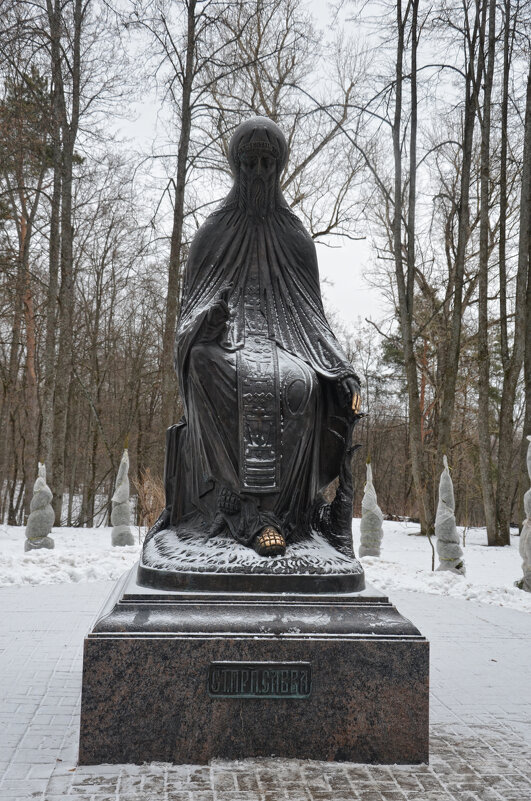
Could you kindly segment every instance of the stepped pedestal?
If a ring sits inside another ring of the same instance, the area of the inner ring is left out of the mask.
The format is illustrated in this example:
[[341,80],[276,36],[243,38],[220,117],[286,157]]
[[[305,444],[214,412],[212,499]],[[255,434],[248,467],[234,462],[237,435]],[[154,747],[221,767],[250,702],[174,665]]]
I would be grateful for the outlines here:
[[117,586],[85,640],[79,762],[83,764],[165,761],[176,763],[205,763],[214,758],[236,759],[263,756],[376,763],[416,763],[428,761],[428,643],[411,622],[403,618],[387,598],[375,590],[327,592],[322,577],[316,577],[315,593],[306,579],[303,593],[296,581],[283,583],[282,591],[230,591],[219,584],[219,574],[209,591],[209,573],[193,580],[193,588],[157,589],[138,585],[136,566]]

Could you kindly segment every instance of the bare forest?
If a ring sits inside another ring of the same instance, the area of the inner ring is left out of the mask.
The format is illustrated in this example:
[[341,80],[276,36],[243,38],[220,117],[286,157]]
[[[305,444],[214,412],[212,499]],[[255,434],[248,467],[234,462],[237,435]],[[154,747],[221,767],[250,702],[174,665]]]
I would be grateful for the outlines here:
[[508,544],[510,526],[521,522],[526,485],[524,434],[531,433],[531,12],[530,0],[401,0],[364,4],[347,0],[328,9],[297,0],[0,0],[0,522],[24,524],[39,463],[45,461],[57,525],[90,526],[106,521],[122,451],[128,446],[139,524],[149,519],[162,482],[166,428],[180,417],[179,389],[172,364],[182,270],[194,231],[231,185],[226,152],[232,131],[246,117],[265,114],[280,125],[290,144],[290,158],[282,178],[283,192],[316,241],[336,248],[363,236],[371,246],[362,274],[381,293],[385,314],[357,321],[329,317],[361,379],[365,417],[354,433],[360,446],[353,460],[358,515],[367,458],[371,458],[380,505],[386,515],[417,518],[424,534],[433,529],[443,454],[452,466],[458,524],[487,527],[488,544]]

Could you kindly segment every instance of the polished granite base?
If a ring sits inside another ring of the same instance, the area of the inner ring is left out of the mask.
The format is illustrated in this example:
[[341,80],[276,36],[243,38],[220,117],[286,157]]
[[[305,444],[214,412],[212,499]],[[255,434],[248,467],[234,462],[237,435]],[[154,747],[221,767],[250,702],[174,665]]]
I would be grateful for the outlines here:
[[377,763],[417,763],[428,761],[428,698],[429,680],[428,641],[379,593],[371,588],[358,593],[243,593],[156,590],[136,584],[136,567],[118,584],[85,641],[79,759],[80,764],[164,762],[204,764],[213,758],[235,759],[262,756]]

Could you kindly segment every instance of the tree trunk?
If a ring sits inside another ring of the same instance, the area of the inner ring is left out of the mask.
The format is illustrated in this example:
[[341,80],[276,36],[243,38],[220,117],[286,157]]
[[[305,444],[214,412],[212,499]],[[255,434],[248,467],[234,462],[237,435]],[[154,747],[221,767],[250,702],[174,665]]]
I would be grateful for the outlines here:
[[453,293],[453,305],[450,323],[450,335],[446,350],[446,367],[442,382],[442,389],[439,410],[439,418],[437,452],[437,464],[442,463],[442,455],[449,452],[451,444],[451,429],[453,419],[461,340],[461,329],[463,306],[463,287],[467,244],[469,236],[469,206],[473,137],[477,108],[479,87],[482,79],[482,68],[481,59],[476,58],[476,45],[480,27],[479,14],[481,0],[476,0],[476,10],[473,26],[467,37],[467,68],[465,82],[465,98],[459,210],[458,217],[458,237],[454,268]]
[[510,40],[511,18],[511,0],[505,0],[504,5],[505,16],[504,25],[503,72],[502,85],[501,118],[500,137],[500,205],[499,240],[500,326],[500,343],[502,366],[505,371],[509,359],[507,316],[507,281],[506,258],[507,224],[508,199],[507,186],[508,121],[509,80],[510,70]]
[[24,458],[25,462],[24,472],[26,485],[24,508],[25,517],[29,516],[30,510],[31,490],[37,476],[39,421],[39,412],[37,388],[36,361],[36,338],[34,305],[29,266],[29,252],[27,239],[30,235],[24,220],[23,227],[25,231],[22,242],[25,282],[23,301],[26,333],[26,376],[25,391],[26,401],[25,406],[26,422]]
[[49,239],[49,269],[45,311],[46,327],[43,365],[44,383],[42,407],[42,460],[51,467],[53,459],[53,438],[55,371],[56,367],[55,360],[57,308],[60,241],[60,230],[59,226],[60,214],[61,180],[59,142],[53,142],[53,185],[51,201]]
[[418,385],[418,375],[412,332],[415,264],[416,151],[417,117],[416,78],[417,21],[418,0],[414,0],[412,8],[413,13],[411,30],[412,46],[411,82],[412,89],[411,98],[412,111],[410,123],[410,181],[408,211],[407,277],[405,276],[402,249],[402,171],[401,138],[404,45],[407,14],[403,20],[401,0],[397,0],[397,15],[398,36],[396,56],[396,90],[394,118],[392,131],[394,163],[394,190],[393,253],[398,293],[400,325],[409,401],[409,442],[412,470],[422,531],[426,533],[432,529],[434,520],[433,511],[423,478],[422,418]]
[[526,275],[527,286],[521,288],[522,300],[525,300],[525,309],[522,313],[524,337],[524,376],[525,398],[524,436],[521,449],[522,479],[521,483],[524,493],[527,488],[527,444],[526,435],[531,435],[531,163],[531,62],[530,64],[527,83],[523,166],[520,207],[520,230],[518,264],[518,279],[521,273]]
[[512,351],[505,364],[500,409],[498,455],[497,517],[499,528],[499,544],[510,544],[510,533],[511,513],[514,496],[514,482],[512,478],[512,466],[514,442],[514,422],[513,417],[518,381],[524,358],[526,343],[526,325],[528,286],[530,228],[529,223],[531,203],[530,195],[531,187],[531,64],[527,82],[522,177],[520,204],[520,220],[518,262],[516,281],[514,335]]
[[[81,483],[81,502],[76,524],[79,528],[86,526],[88,516],[89,500],[89,482],[88,478],[90,468],[88,455],[85,453],[82,461]],[[85,437],[85,442],[91,442],[93,420],[91,408],[88,409],[87,426]]]
[[[528,487],[527,452],[528,443],[526,437],[531,434],[531,199],[528,188],[527,207],[527,227],[528,253],[527,258],[528,266],[527,281],[526,304],[527,311],[526,315],[524,369],[525,403],[524,432],[521,447],[521,499]],[[523,502],[519,504],[520,520],[523,521]],[[520,215],[522,219],[522,208]],[[525,224],[525,219],[521,221]]]
[[[13,476],[9,491],[8,512],[7,519],[8,525],[16,526],[18,523],[17,516],[17,512],[20,501],[20,492],[17,500],[17,504],[15,506],[15,496],[17,484],[18,470],[18,466],[15,461],[13,472]],[[15,425],[14,417],[12,416],[10,423],[12,441],[15,442],[15,437],[14,433]],[[21,484],[21,492],[22,490],[22,482]]]
[[65,481],[65,449],[69,388],[72,376],[72,341],[74,294],[72,236],[72,171],[73,149],[71,140],[63,149],[61,185],[62,189],[61,230],[61,283],[59,295],[60,314],[59,319],[60,329],[54,399],[54,434],[52,488],[53,494],[52,505],[55,515],[55,526],[61,526],[63,494]]
[[495,1],[489,1],[488,49],[485,55],[485,42],[487,3],[483,5],[480,35],[480,47],[479,60],[486,64],[484,86],[483,111],[481,125],[480,185],[480,223],[479,264],[478,347],[478,447],[482,494],[489,546],[498,544],[491,451],[491,418],[489,406],[490,382],[490,367],[488,333],[489,240],[490,152],[491,99],[494,64],[495,29]]
[[15,307],[13,313],[12,332],[10,346],[5,398],[2,408],[2,425],[0,432],[3,440],[0,449],[0,478],[6,494],[9,498],[8,507],[8,523],[11,521],[12,495],[9,485],[9,478],[12,468],[16,470],[17,455],[15,444],[15,425],[14,410],[17,404],[18,385],[18,375],[21,351],[21,330],[23,310],[21,301],[22,297],[22,271],[20,263],[17,267],[17,284],[15,294]]
[[60,252],[61,159],[61,126],[60,91],[61,83],[60,38],[61,34],[59,4],[53,9],[49,0],[47,6],[50,31],[51,73],[51,127],[53,183],[50,203],[49,256],[48,260],[49,270],[45,309],[45,341],[43,365],[44,381],[42,405],[42,458],[51,471],[53,460],[54,398],[56,360],[55,359],[59,264]]
[[95,505],[96,493],[96,486],[97,460],[99,441],[99,428],[96,422],[93,429],[90,456],[90,462],[88,486],[87,499],[87,508],[86,525],[91,528],[94,524]]
[[178,388],[173,363],[173,352],[179,301],[182,261],[182,239],[183,231],[185,190],[191,127],[191,96],[194,76],[196,23],[196,0],[190,0],[187,4],[187,36],[185,70],[183,77],[181,117],[181,128],[178,148],[174,203],[173,223],[169,263],[166,305],[161,358],[162,394],[162,406],[161,411],[162,423],[165,429],[176,421],[173,419],[176,407]]
[[[81,32],[84,11],[81,0],[73,0],[73,26],[71,32],[71,45],[72,53],[71,114],[68,120],[65,90],[60,61],[57,68],[62,137],[61,180],[61,250],[60,254],[61,284],[59,294],[60,313],[59,318],[59,340],[54,399],[54,429],[52,487],[53,495],[52,504],[55,515],[55,526],[61,526],[63,493],[65,480],[65,444],[69,386],[72,376],[72,357],[74,290],[73,255],[72,193],[74,148],[79,121],[80,85]],[[61,10],[57,5],[53,15],[53,25],[61,24]]]

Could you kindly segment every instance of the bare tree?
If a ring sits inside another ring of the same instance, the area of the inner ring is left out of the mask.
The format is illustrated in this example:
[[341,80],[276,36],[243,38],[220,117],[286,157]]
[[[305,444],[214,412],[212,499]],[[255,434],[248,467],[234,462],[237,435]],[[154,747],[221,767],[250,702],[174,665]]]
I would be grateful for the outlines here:
[[482,72],[484,76],[481,127],[480,205],[479,263],[478,346],[478,426],[479,460],[488,540],[489,544],[497,544],[497,530],[491,454],[489,402],[490,382],[490,367],[488,333],[488,297],[489,275],[489,203],[490,199],[489,184],[491,177],[491,101],[494,71],[496,24],[496,8],[494,0],[483,3],[479,36],[479,59],[483,63]]
[[[212,80],[209,89],[211,100],[206,106],[212,123],[205,131],[205,147],[209,141],[219,150],[219,162],[211,155],[205,167],[218,169],[228,175],[228,149],[231,134],[237,125],[251,115],[267,116],[281,126],[289,143],[289,159],[281,180],[282,189],[294,211],[301,215],[314,239],[330,242],[332,237],[355,238],[360,206],[355,190],[361,174],[361,155],[346,146],[341,130],[353,117],[352,104],[356,101],[365,66],[352,44],[341,35],[325,47],[313,26],[312,20],[301,0],[255,0],[242,4],[236,4],[224,22],[234,43],[230,58],[234,68]],[[319,77],[320,72],[326,72],[326,81]]]
[[168,188],[172,206],[172,217],[166,293],[166,306],[160,367],[162,402],[161,415],[163,427],[170,426],[178,412],[178,391],[173,364],[173,348],[179,300],[181,275],[185,253],[184,227],[186,214],[186,187],[191,175],[192,163],[190,147],[194,127],[201,112],[203,98],[208,87],[220,70],[230,69],[227,59],[227,41],[218,32],[224,30],[222,22],[232,3],[212,0],[184,0],[174,3],[162,1],[155,4],[138,2],[133,5],[127,23],[149,33],[150,64],[154,75],[162,83],[165,101],[169,102],[174,120],[179,126],[178,144],[174,170]]
[[[36,333],[34,291],[34,276],[31,263],[32,238],[43,193],[43,183],[49,167],[47,125],[47,93],[46,82],[36,69],[27,65],[32,53],[22,53],[18,47],[10,58],[5,83],[5,95],[0,106],[0,148],[2,153],[0,172],[1,196],[6,221],[10,222],[16,237],[16,245],[10,245],[16,265],[16,292],[10,365],[6,401],[1,411],[4,421],[10,416],[9,406],[13,403],[15,390],[22,317],[24,322],[24,350],[25,354],[24,397],[25,423],[24,434],[23,482],[26,486],[24,501],[25,514],[29,514],[30,488],[36,479],[39,423],[36,360]],[[6,446],[3,458],[4,467],[0,473],[0,485],[5,475],[5,460],[9,450]],[[7,234],[11,226],[7,225],[5,230]]]
[[[501,328],[503,380],[499,416],[496,512],[498,530],[496,539],[501,544],[510,544],[510,528],[514,498],[514,486],[512,466],[515,435],[514,413],[518,383],[525,355],[527,333],[526,326],[529,309],[528,295],[530,278],[529,274],[531,234],[530,230],[531,204],[531,65],[528,70],[523,119],[524,125],[519,212],[519,229],[517,263],[514,297],[514,318],[512,348],[508,344],[506,306],[500,290],[500,324]],[[500,251],[500,284],[505,282],[505,254]],[[507,217],[506,207],[500,207],[500,216]],[[504,53],[504,67],[508,57],[506,43]],[[508,193],[502,183],[502,199]],[[511,26],[510,17],[506,16],[505,26]],[[530,421],[527,416],[525,432],[529,430]],[[501,124],[506,127],[507,121],[505,116]],[[514,13],[517,20],[518,7]]]
[[[523,295],[521,302],[525,303],[525,312],[521,310],[520,324],[524,332],[524,364],[525,406],[524,433],[528,435],[531,430],[531,164],[531,63],[527,79],[523,163],[520,208],[520,234],[519,238],[518,267],[519,273],[526,274],[527,286],[524,294],[523,287],[519,287]],[[521,458],[522,466],[526,464],[525,436],[522,441],[521,452]],[[525,475],[523,467],[520,472]]]

